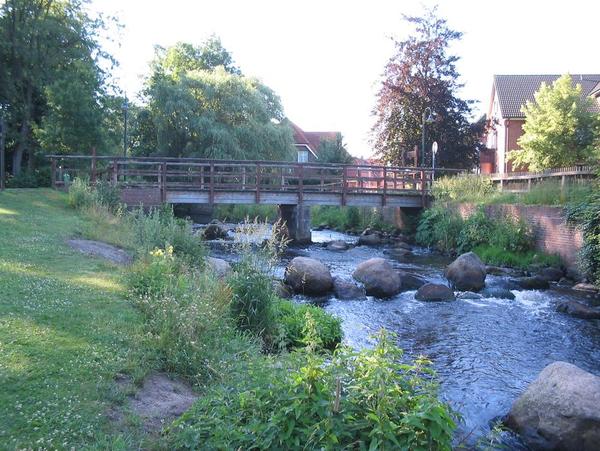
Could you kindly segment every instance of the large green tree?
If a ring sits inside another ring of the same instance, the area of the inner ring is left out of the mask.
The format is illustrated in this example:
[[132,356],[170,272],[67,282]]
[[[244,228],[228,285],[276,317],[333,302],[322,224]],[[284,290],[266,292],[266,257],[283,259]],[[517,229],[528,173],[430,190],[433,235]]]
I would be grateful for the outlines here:
[[176,157],[196,157],[222,159],[288,159],[293,153],[293,142],[291,128],[283,122],[284,116],[280,100],[274,92],[255,78],[244,76],[234,64],[230,54],[222,46],[218,38],[213,36],[200,46],[182,43],[167,49],[157,48],[151,74],[147,79],[144,91],[145,106],[136,113],[132,139],[133,153],[140,155],[160,155]]
[[[433,141],[437,141],[440,149],[436,157],[436,163],[441,166],[463,168],[471,168],[477,164],[479,152],[482,147],[480,143],[481,123],[471,124],[469,120],[471,110],[469,101],[462,100],[457,94],[461,86],[456,66],[457,56],[447,54],[451,42],[461,39],[462,34],[449,28],[445,20],[438,17],[435,9],[427,10],[422,17],[403,17],[414,28],[414,32],[404,41],[395,41],[395,53],[385,67],[384,78],[378,96],[375,110],[376,122],[373,129],[377,153],[384,161],[399,165],[407,161],[407,153],[419,148],[419,163],[429,167],[432,162],[431,146]],[[425,161],[421,162],[422,117],[428,118],[430,110],[433,121],[426,124]]]
[[537,171],[552,168],[568,166],[578,163],[585,163],[597,157],[600,144],[600,115],[591,111],[593,99],[582,96],[582,88],[580,84],[574,85],[569,74],[560,77],[550,86],[543,83],[536,94],[534,103],[529,101],[521,108],[526,117],[523,129],[524,133],[518,140],[520,150],[511,150],[509,157],[515,167],[526,167],[530,170]]
[[354,158],[349,154],[343,141],[342,133],[338,133],[335,139],[331,140],[325,140],[321,141],[318,153],[319,156],[318,163],[330,163],[351,164],[354,162]]
[[100,49],[98,34],[105,24],[101,19],[90,17],[85,11],[85,2],[80,0],[6,0],[0,7],[0,100],[8,120],[8,132],[7,149],[12,155],[12,172],[18,175],[25,159],[29,168],[33,167],[37,151],[50,152],[87,152],[94,146],[102,151],[111,144],[107,115],[113,110],[105,107],[112,102],[106,91],[106,74],[100,69],[103,62],[111,62],[110,57]]

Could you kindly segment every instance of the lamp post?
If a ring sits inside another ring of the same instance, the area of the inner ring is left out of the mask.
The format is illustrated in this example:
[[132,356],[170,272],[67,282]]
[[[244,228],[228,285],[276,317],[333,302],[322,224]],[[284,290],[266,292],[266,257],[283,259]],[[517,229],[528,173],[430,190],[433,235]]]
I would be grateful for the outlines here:
[[432,111],[430,107],[426,107],[422,114],[422,136],[421,159],[421,164],[423,168],[425,165],[425,124],[433,122]]
[[122,106],[124,114],[124,124],[123,145],[123,157],[127,157],[127,143],[128,139],[127,139],[128,117],[128,99],[126,95],[125,98],[124,102]]
[[435,180],[435,162],[436,156],[438,149],[438,145],[437,141],[434,141],[432,145],[432,181]]

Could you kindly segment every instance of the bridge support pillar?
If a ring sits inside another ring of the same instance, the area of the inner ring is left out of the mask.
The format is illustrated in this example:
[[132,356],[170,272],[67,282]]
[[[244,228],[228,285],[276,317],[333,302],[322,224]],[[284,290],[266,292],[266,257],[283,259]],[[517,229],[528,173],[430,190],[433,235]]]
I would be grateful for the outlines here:
[[311,222],[310,207],[301,205],[278,205],[279,218],[286,223],[288,233],[288,237],[293,243],[300,244],[311,243]]

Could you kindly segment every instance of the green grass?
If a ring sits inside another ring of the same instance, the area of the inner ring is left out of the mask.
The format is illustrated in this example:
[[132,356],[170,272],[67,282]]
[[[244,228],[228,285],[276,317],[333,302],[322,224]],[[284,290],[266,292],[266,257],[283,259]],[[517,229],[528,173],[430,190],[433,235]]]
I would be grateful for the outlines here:
[[546,266],[561,266],[561,260],[559,256],[555,255],[546,254],[542,252],[531,251],[523,252],[513,252],[497,246],[481,245],[472,250],[479,256],[483,262],[490,265],[510,267],[513,268],[527,269],[533,265]]
[[120,398],[114,380],[116,373],[131,373],[139,379],[146,369],[139,358],[144,351],[140,314],[125,300],[121,269],[102,260],[86,256],[70,248],[64,241],[91,226],[90,222],[67,207],[66,195],[47,189],[14,189],[0,193],[0,338],[0,404],[3,412],[0,419],[0,449],[80,449],[95,443],[115,443],[126,439],[115,439],[116,432],[105,415],[108,407]]

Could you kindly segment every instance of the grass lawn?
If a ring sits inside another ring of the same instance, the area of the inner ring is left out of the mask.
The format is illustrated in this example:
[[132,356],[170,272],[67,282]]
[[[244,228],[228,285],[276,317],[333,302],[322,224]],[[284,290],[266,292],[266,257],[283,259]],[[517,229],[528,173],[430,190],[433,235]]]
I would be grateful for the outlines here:
[[132,439],[130,432],[114,430],[105,414],[110,405],[124,399],[115,382],[116,374],[125,373],[141,376],[145,369],[140,363],[144,351],[141,315],[124,299],[124,287],[121,282],[122,269],[100,259],[86,256],[70,248],[64,241],[91,225],[73,210],[67,207],[65,194],[47,189],[17,189],[0,192],[0,407],[0,449],[73,449],[111,447]]

